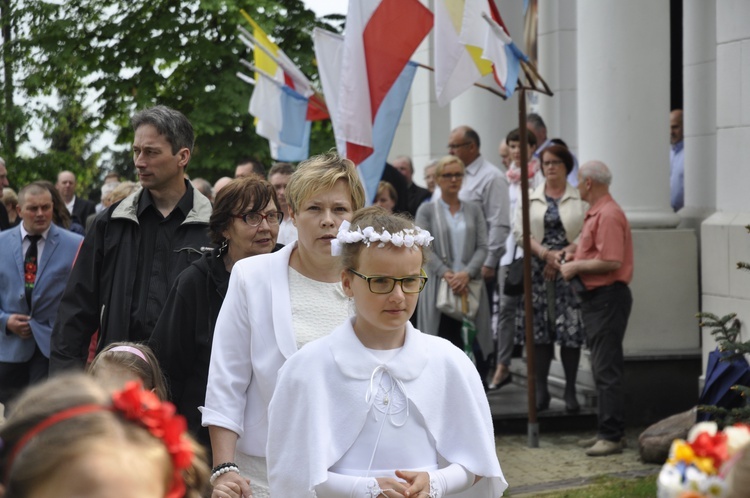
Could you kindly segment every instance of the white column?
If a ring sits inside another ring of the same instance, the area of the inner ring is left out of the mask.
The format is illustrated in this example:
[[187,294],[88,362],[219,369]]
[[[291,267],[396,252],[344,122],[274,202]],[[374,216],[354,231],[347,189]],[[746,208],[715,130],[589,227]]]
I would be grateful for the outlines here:
[[559,137],[565,141],[574,153],[578,154],[577,65],[576,0],[539,0],[538,13],[538,71],[548,84],[554,95],[550,97],[542,94],[537,94],[537,111],[546,122],[549,137]]
[[[478,133],[482,142],[481,152],[484,157],[497,166],[501,165],[498,149],[499,142],[513,129],[518,127],[518,102],[516,93],[506,101],[485,90],[475,87],[468,90],[453,100],[450,105],[450,129],[467,124]],[[523,28],[524,24],[523,9],[523,2],[514,0],[496,1],[499,11],[510,32],[511,37],[518,46],[523,49]],[[495,85],[492,75],[483,77],[480,83],[487,85]],[[447,145],[448,134],[443,139]]]
[[614,174],[612,193],[626,211],[633,227],[676,227],[680,219],[670,208],[669,165],[669,69],[670,51],[669,28],[669,2],[645,0],[579,0],[577,9],[578,87],[579,159],[583,162],[594,159],[603,160]]
[[684,128],[685,134],[685,206],[679,213],[683,218],[683,225],[696,226],[716,210],[716,32],[716,3],[712,0],[684,0],[683,5],[684,18],[683,29]]
[[[715,183],[708,183],[707,188],[715,187],[715,191],[705,195],[715,195],[716,212],[701,224],[702,289],[702,306],[704,310],[721,316],[735,311],[742,323],[740,340],[747,341],[750,337],[750,278],[747,273],[736,268],[737,261],[750,261],[749,236],[745,228],[750,222],[750,207],[747,190],[750,183],[750,170],[747,166],[747,159],[750,155],[750,25],[747,21],[750,15],[750,2],[738,0],[732,1],[722,0],[710,2],[716,17],[705,19],[705,29],[709,30],[709,24],[715,21],[716,97],[706,95],[706,99],[716,98],[715,120],[716,124],[716,155],[709,164],[715,164]],[[715,346],[713,338],[704,330],[704,358]],[[702,12],[707,13],[708,6],[698,2]],[[686,159],[689,152],[686,144]]]
[[631,285],[634,303],[624,344],[626,356],[641,356],[695,354],[699,351],[700,337],[694,316],[698,306],[698,267],[695,230],[675,230],[680,218],[670,207],[669,167],[670,59],[669,2],[646,0],[578,0],[577,13],[579,158],[581,162],[597,159],[607,164],[613,173],[612,195],[625,211],[633,229],[634,275]]

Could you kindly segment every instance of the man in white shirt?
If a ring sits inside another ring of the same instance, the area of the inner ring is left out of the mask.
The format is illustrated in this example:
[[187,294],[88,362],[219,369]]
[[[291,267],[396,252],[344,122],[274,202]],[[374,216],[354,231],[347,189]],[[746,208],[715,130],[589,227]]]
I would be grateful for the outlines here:
[[482,268],[482,274],[486,281],[491,281],[495,279],[498,262],[505,252],[505,242],[510,229],[509,196],[508,181],[499,168],[482,157],[480,153],[480,140],[478,134],[468,126],[460,126],[452,131],[449,137],[448,152],[457,157],[465,164],[466,170],[459,196],[462,201],[473,201],[482,205],[488,228],[488,255]]

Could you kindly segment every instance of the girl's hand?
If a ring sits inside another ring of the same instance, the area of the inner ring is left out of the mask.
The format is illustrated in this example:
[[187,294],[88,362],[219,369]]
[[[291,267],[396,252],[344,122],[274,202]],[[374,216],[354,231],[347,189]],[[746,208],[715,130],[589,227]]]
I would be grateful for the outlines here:
[[403,498],[407,495],[402,494],[407,490],[407,484],[391,477],[381,477],[376,479],[381,490],[381,495],[385,495],[389,498]]
[[401,471],[397,470],[396,473],[397,477],[405,480],[409,485],[407,489],[403,492],[403,496],[407,498],[417,498],[421,494],[429,497],[430,491],[430,485],[429,474],[425,472]]
[[211,498],[252,498],[252,493],[250,486],[250,480],[235,472],[228,472],[218,477],[214,482]]

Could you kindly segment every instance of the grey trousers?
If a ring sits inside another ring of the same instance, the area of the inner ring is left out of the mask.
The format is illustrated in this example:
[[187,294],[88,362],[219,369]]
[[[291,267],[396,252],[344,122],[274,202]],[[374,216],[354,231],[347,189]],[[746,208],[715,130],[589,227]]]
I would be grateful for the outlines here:
[[632,297],[629,287],[622,283],[617,283],[581,293],[581,308],[593,374],[598,395],[598,438],[618,442],[624,435],[624,397],[623,386],[624,360],[622,344],[632,306]]
[[[497,364],[510,365],[515,343],[516,321],[516,316],[520,300],[523,298],[523,295],[513,296],[508,296],[501,293],[500,298],[499,314],[497,332]],[[508,267],[503,267],[506,271]]]

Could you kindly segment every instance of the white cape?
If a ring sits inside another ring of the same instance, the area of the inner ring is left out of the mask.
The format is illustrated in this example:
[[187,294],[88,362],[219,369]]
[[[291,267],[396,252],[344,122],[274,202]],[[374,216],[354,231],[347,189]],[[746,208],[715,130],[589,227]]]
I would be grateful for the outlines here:
[[[352,321],[348,320],[327,336],[308,344],[286,362],[280,371],[277,385],[269,409],[268,467],[271,495],[282,497],[315,497],[314,487],[328,479],[328,471],[347,451],[361,432],[371,407],[365,400],[372,372],[379,364],[378,360],[366,350],[354,333]],[[424,418],[427,429],[435,441],[439,455],[449,463],[458,463],[474,474],[483,478],[468,490],[456,496],[468,498],[498,498],[507,487],[496,453],[493,428],[489,405],[476,369],[464,353],[444,339],[422,333],[407,323],[406,339],[402,350],[385,364],[390,374],[402,382],[412,404]]]

